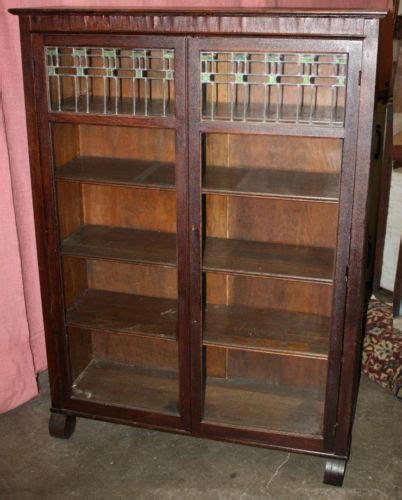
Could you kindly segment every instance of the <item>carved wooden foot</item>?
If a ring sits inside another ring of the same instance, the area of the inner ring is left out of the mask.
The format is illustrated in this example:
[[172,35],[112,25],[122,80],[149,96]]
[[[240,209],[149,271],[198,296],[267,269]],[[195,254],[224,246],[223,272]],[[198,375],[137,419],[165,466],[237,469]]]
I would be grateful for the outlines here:
[[325,466],[324,479],[323,483],[337,486],[342,486],[346,467],[346,460],[338,459],[327,459]]
[[76,422],[76,416],[67,415],[60,413],[51,413],[49,421],[49,431],[50,435],[54,437],[66,439],[70,438],[74,431]]

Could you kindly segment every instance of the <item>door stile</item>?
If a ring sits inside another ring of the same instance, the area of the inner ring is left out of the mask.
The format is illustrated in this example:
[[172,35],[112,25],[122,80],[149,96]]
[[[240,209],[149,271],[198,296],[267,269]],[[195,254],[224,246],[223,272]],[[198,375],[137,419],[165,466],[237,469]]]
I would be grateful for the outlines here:
[[202,413],[203,376],[202,333],[202,275],[201,271],[202,245],[202,235],[201,176],[201,140],[199,126],[200,95],[198,74],[199,70],[198,57],[198,41],[194,38],[190,38],[188,46],[188,102],[189,132],[188,136],[189,146],[189,245],[191,250],[190,257],[190,327],[191,371],[191,396],[192,430],[199,432]]
[[186,38],[177,38],[175,47],[176,57],[175,71],[176,77],[176,180],[177,206],[177,250],[178,256],[177,260],[178,270],[178,305],[179,309],[178,318],[179,352],[180,392],[180,410],[183,427],[188,430],[191,428],[191,405],[190,400],[191,388],[190,373],[189,306],[188,295],[189,287],[188,273],[189,265],[189,246],[188,195],[189,177],[188,166],[188,125],[186,84],[187,66],[187,47]]
[[359,75],[361,66],[362,46],[361,42],[351,42],[348,52],[349,57],[346,100],[345,132],[343,143],[338,223],[334,279],[334,293],[332,309],[332,318],[328,364],[328,370],[324,419],[324,443],[326,451],[334,451],[334,441],[337,418],[337,411],[340,375],[342,359],[342,343],[343,337],[346,293],[348,274],[351,222],[351,217],[353,206],[353,189],[355,177],[356,147],[358,124],[358,111],[360,94]]

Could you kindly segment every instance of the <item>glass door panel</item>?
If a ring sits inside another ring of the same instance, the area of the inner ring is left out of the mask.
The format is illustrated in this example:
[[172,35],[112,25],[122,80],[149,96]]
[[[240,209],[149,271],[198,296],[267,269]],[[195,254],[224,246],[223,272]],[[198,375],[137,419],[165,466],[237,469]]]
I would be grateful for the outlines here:
[[175,154],[174,130],[92,125],[56,124],[52,126],[55,169],[58,199],[66,309],[66,321],[69,341],[73,396],[81,398],[177,414],[179,393],[178,376],[176,235]]
[[[255,435],[253,431],[297,434],[326,439],[331,425],[330,408],[336,408],[336,390],[328,397],[328,381],[335,386],[338,366],[337,339],[342,329],[342,303],[344,299],[347,252],[349,237],[354,154],[348,144],[356,130],[356,96],[361,44],[349,41],[250,39],[204,39],[190,42],[190,89],[196,89],[190,97],[190,134],[196,145],[190,153],[190,169],[194,170],[191,192],[199,200],[191,203],[190,221],[194,228],[200,227],[197,252],[192,261],[193,295],[199,298],[200,312],[194,307],[192,313],[194,353],[199,351],[202,361],[193,368],[200,385],[199,394],[193,398],[196,425],[208,432],[225,432],[217,427],[230,427],[230,435],[245,438]],[[342,183],[343,176],[349,176],[349,184]]]
[[204,420],[248,427],[260,427],[272,430],[308,434],[321,434],[322,430],[330,333],[335,249],[336,245],[342,140],[338,139],[304,138],[285,136],[206,133],[203,142],[203,222],[205,229],[202,266],[203,276],[203,352],[206,359],[204,406]]
[[[176,115],[175,103],[180,100],[180,110],[184,105],[183,98],[176,96],[174,86],[176,44],[172,42],[173,48],[138,48],[92,47],[44,46],[45,54],[53,170],[56,188],[60,242],[71,394],[74,399],[119,406],[173,416],[181,416],[180,367],[184,366],[179,345],[186,341],[180,334],[179,318],[183,311],[179,306],[180,267],[179,234],[185,227],[178,228],[178,199],[185,199],[176,186],[177,169],[183,169],[182,153],[176,151],[177,136],[184,125],[179,121],[162,121]],[[101,115],[123,115],[117,122]],[[79,118],[82,114],[93,115],[89,123]],[[57,117],[58,112],[67,117],[60,122]],[[129,123],[130,116],[136,117],[136,123]],[[159,123],[151,122],[155,116]],[[164,43],[157,39],[155,45]],[[182,43],[180,53],[183,58]]]

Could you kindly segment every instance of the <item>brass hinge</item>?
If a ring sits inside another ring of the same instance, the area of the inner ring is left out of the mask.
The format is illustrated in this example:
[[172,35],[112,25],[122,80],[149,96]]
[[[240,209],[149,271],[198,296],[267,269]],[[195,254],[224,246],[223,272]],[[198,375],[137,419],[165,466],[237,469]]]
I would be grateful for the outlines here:
[[359,72],[358,81],[358,85],[361,86],[362,73],[361,69]]

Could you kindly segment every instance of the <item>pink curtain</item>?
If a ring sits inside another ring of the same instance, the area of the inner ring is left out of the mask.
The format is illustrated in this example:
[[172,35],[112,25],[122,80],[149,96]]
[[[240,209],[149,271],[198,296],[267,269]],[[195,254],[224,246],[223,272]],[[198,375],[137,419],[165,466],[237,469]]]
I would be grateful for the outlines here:
[[[97,6],[112,7],[116,4],[111,0],[36,0],[32,1],[14,0],[0,0],[0,182],[1,186],[0,207],[0,413],[11,409],[37,395],[36,374],[46,368],[44,336],[35,243],[26,131],[18,23],[18,18],[7,13],[7,9],[14,7],[82,6]],[[180,0],[151,1],[119,0],[117,6],[178,7],[207,7],[232,6],[265,7],[346,7],[385,8],[390,0],[344,0],[340,1],[300,0],[293,1],[285,0],[209,0],[201,2]]]

